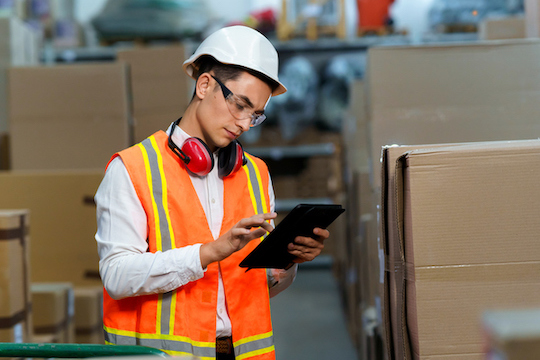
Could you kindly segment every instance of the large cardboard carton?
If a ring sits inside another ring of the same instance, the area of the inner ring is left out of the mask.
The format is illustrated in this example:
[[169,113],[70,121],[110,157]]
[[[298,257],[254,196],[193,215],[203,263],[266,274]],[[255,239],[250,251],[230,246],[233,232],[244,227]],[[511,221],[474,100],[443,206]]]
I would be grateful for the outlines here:
[[370,118],[371,136],[370,158],[373,165],[374,185],[377,189],[381,185],[379,180],[381,148],[386,145],[405,145],[530,139],[540,133],[540,58],[540,40],[506,40],[481,43],[383,47],[371,47],[368,52],[367,78],[368,88],[368,113]]
[[130,82],[133,105],[134,131],[134,142],[140,142],[157,131],[167,129],[170,124],[181,116],[186,109],[192,94],[188,91],[191,84],[182,69],[182,62],[186,57],[185,47],[181,45],[173,45],[169,46],[161,46],[138,48],[119,51],[116,58],[121,62],[128,64],[130,75]]
[[10,66],[15,66],[36,65],[39,61],[39,38],[29,25],[25,24],[19,19],[15,17],[4,17],[0,19],[0,133],[8,131],[8,99],[7,76],[7,71]]
[[[381,229],[387,248],[393,248],[393,258],[387,253],[386,272],[394,278],[388,282],[387,325],[388,354],[390,359],[427,359],[448,357],[455,359],[482,359],[481,314],[486,310],[497,308],[516,308],[534,306],[540,293],[540,281],[536,275],[540,270],[540,245],[537,241],[540,223],[535,220],[540,207],[535,200],[540,192],[535,176],[540,170],[540,140],[524,141],[491,142],[432,147],[426,146],[404,152],[395,162],[393,186],[389,187],[394,195],[393,201],[382,201],[383,207],[394,207],[393,218],[383,208]],[[387,174],[382,181],[392,183]]]
[[508,360],[535,360],[540,358],[540,309],[536,308],[528,309],[506,310],[494,310],[486,312],[483,316],[483,325],[486,359],[491,360],[501,359]]
[[94,236],[97,228],[95,207],[93,197],[104,174],[103,170],[89,171],[20,171],[0,172],[0,209],[22,208],[29,209],[32,215],[32,232],[33,244],[30,254],[31,264],[31,279],[35,282],[70,282],[76,285],[95,285],[100,283],[98,268],[99,257]]
[[9,84],[10,102],[9,117],[11,157],[11,166],[13,170],[70,169],[87,169],[92,168],[103,169],[113,154],[131,145],[127,81],[127,72],[124,63],[67,65],[33,67],[18,67],[9,69]]
[[0,290],[0,337],[0,342],[13,342],[20,343],[32,341],[31,300],[29,286],[30,273],[29,244],[29,210],[0,210]]
[[513,17],[490,18],[485,19],[480,23],[479,32],[479,38],[482,40],[492,40],[515,39],[523,39],[527,37],[526,32],[526,24],[524,16],[511,16]]
[[103,311],[102,307],[103,299],[103,286],[88,287],[74,287],[75,305],[75,314],[74,318],[75,326],[75,339],[76,343],[83,343],[104,344],[103,321]]
[[47,335],[52,337],[52,342],[61,343],[73,343],[75,339],[75,329],[74,322],[75,300],[73,291],[73,287],[72,283],[52,282],[50,283],[31,283],[31,290],[33,309],[33,329],[35,334],[39,336]]

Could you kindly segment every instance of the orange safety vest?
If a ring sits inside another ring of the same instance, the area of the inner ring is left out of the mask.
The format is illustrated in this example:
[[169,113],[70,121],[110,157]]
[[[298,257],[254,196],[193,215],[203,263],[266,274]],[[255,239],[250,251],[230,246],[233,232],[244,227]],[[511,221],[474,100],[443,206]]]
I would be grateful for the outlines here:
[[[249,271],[239,267],[241,260],[257,245],[258,241],[253,241],[221,262],[209,264],[203,278],[164,294],[146,295],[114,300],[104,291],[104,328],[106,342],[112,344],[143,345],[161,349],[172,355],[182,355],[191,354],[202,359],[215,359],[216,315],[218,284],[218,265],[221,270],[227,304],[232,327],[232,335],[236,359],[273,360],[275,356],[266,269],[253,269]],[[135,146],[114,155],[122,158],[147,216],[149,252],[165,251],[189,245],[214,241],[205,214],[189,176],[179,159],[167,146],[167,135],[161,130]],[[224,215],[220,235],[227,231],[242,218],[269,211],[268,183],[269,179],[267,167],[262,160],[247,154],[248,163],[242,169],[224,179]]]

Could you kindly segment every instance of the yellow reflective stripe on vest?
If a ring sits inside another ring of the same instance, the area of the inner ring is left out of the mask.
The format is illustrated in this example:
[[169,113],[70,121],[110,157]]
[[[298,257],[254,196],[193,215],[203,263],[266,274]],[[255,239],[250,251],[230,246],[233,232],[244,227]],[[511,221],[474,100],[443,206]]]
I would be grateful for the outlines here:
[[[137,145],[141,148],[145,164],[146,176],[152,201],[154,220],[156,243],[156,249],[159,251],[166,251],[175,248],[174,234],[172,228],[172,223],[169,214],[167,192],[167,180],[164,173],[162,156],[153,135]],[[174,328],[176,301],[176,291],[170,292],[158,295],[156,323],[157,334],[171,334]]]
[[118,330],[104,327],[106,343],[110,344],[125,345],[138,345],[158,348],[163,350],[171,355],[194,355],[202,359],[215,359],[215,342],[202,342],[194,341],[184,336],[167,335],[159,334],[144,334],[131,331]]
[[242,339],[238,341],[234,342],[233,346],[235,351],[235,356],[236,360],[241,360],[250,357],[267,353],[271,352],[275,350],[273,339],[273,331],[270,332]]
[[255,213],[256,214],[265,213],[269,212],[266,202],[266,198],[263,189],[264,189],[261,178],[260,171],[258,167],[255,162],[251,156],[245,153],[247,160],[247,164],[243,168],[246,173],[250,195]]

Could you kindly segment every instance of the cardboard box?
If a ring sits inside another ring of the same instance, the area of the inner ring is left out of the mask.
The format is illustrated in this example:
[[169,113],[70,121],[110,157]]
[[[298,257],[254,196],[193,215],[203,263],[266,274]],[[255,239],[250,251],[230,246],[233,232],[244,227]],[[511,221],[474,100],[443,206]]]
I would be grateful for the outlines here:
[[[383,168],[394,169],[394,173],[383,176],[383,183],[389,183],[388,191],[383,194],[381,231],[386,250],[387,295],[385,304],[387,345],[390,359],[427,359],[448,357],[454,359],[482,359],[481,314],[487,310],[497,308],[520,308],[534,305],[540,295],[540,280],[536,275],[540,270],[540,245],[537,240],[540,224],[536,219],[540,205],[535,201],[540,192],[535,176],[540,172],[540,140],[523,141],[491,142],[429,147],[419,146],[415,149],[405,149],[392,166],[383,160]],[[386,211],[393,206],[394,212]],[[390,193],[395,195],[390,202]]]
[[526,32],[526,24],[524,16],[511,16],[513,17],[491,18],[484,19],[480,24],[479,31],[479,38],[482,40],[493,40],[516,39],[523,39],[527,37]]
[[344,152],[345,164],[350,168],[352,172],[369,172],[369,158],[368,154],[369,144],[369,133],[368,128],[369,120],[366,107],[367,85],[364,80],[357,80],[351,84],[350,106],[344,115],[342,127],[342,133]]
[[396,164],[398,159],[407,152],[421,148],[435,148],[453,146],[457,146],[461,144],[431,144],[429,145],[407,146],[387,146],[383,147],[381,159],[382,169],[381,175],[382,179],[381,191],[377,193],[380,199],[375,203],[380,203],[380,218],[377,225],[380,242],[378,243],[379,277],[381,302],[382,332],[385,338],[386,352],[391,355],[390,359],[397,358],[404,358],[403,350],[400,346],[394,349],[394,343],[403,343],[403,334],[399,331],[404,325],[404,319],[400,314],[400,307],[399,296],[404,292],[403,288],[404,284],[400,280],[403,275],[403,268],[399,265],[404,261],[401,248],[398,241],[400,231],[397,220],[399,215],[395,190],[399,187],[396,183]]
[[71,283],[52,282],[50,283],[32,283],[31,288],[33,311],[33,325],[34,333],[41,336],[46,335],[53,336],[52,342],[61,343],[73,343],[75,339],[74,315],[75,307],[73,288]]
[[0,290],[0,335],[0,342],[11,342],[22,343],[31,341],[32,337],[31,300],[29,288],[30,269],[29,250],[30,245],[28,233],[29,229],[29,210],[0,210]]
[[11,166],[13,170],[72,169],[87,169],[92,168],[103,169],[113,154],[131,145],[130,124],[126,68],[124,64],[112,63],[105,64],[63,65],[43,67],[28,67],[10,68],[9,73],[9,84],[10,102],[9,117],[11,153]]
[[104,344],[103,319],[103,310],[102,306],[103,302],[103,286],[95,286],[93,287],[74,287],[75,305],[75,315],[74,319],[75,325],[75,339],[76,343],[81,343]]
[[375,189],[380,187],[380,164],[381,148],[386,145],[406,145],[530,139],[540,133],[540,58],[540,40],[506,40],[483,43],[427,45],[419,46],[371,47],[368,51],[367,74],[371,141],[370,154]]
[[39,36],[26,24],[16,17],[9,17],[5,18],[0,18],[0,133],[7,132],[9,128],[8,125],[8,99],[7,76],[7,71],[10,66],[16,66],[35,65],[39,63]]
[[0,133],[0,170],[7,170],[10,168],[9,161],[9,137],[7,133]]
[[186,56],[186,51],[183,45],[173,45],[169,46],[161,46],[137,48],[119,51],[116,58],[121,62],[128,64],[130,72],[130,82],[133,105],[134,133],[135,142],[140,142],[157,131],[167,129],[172,122],[181,117],[188,105],[192,95],[191,89],[192,84],[182,68],[182,63]]
[[98,272],[99,257],[94,237],[97,228],[95,207],[93,197],[103,177],[104,171],[84,171],[22,171],[0,172],[0,209],[19,208],[29,209],[32,215],[32,231],[33,245],[31,249],[31,280],[37,282],[70,282],[76,285],[95,285],[101,283]]
[[507,310],[494,310],[486,312],[483,316],[483,327],[485,343],[485,349],[486,355],[485,359],[490,360],[502,359],[509,360],[535,360],[540,358],[540,309],[536,308],[529,309]]

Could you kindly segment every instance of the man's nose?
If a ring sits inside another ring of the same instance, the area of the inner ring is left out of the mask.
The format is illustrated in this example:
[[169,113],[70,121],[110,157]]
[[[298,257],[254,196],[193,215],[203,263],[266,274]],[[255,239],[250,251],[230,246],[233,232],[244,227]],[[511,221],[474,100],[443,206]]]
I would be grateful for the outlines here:
[[248,131],[250,129],[251,119],[249,118],[245,118],[247,119],[237,120],[236,122],[238,127],[244,132]]

